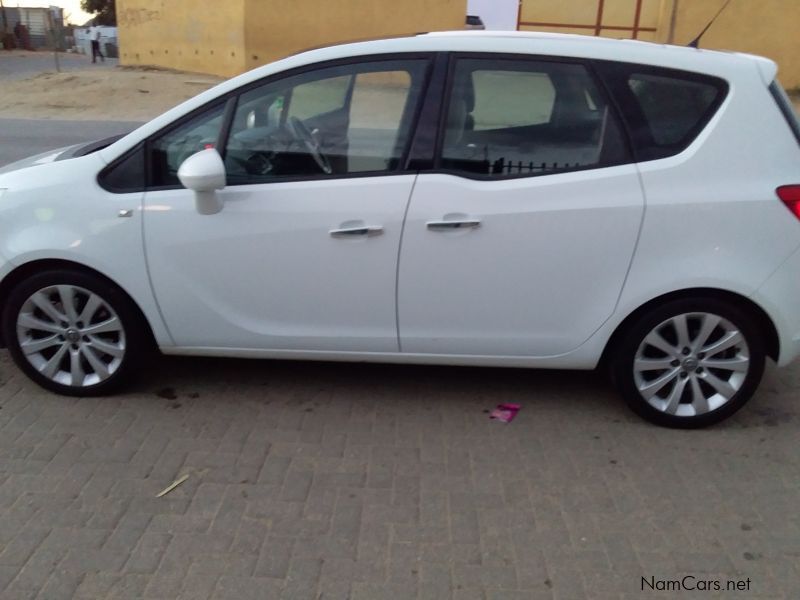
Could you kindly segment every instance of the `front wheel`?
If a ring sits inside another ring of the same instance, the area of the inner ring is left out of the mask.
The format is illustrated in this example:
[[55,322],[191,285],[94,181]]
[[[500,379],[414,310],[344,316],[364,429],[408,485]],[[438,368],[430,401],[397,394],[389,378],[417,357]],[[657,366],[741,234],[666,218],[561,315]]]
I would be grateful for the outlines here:
[[44,388],[60,394],[76,396],[94,396],[108,393],[117,388],[135,369],[145,347],[144,327],[132,303],[121,290],[101,278],[79,271],[48,271],[33,276],[19,284],[10,294],[2,317],[11,356],[22,371]]
[[644,314],[628,328],[612,357],[613,374],[621,394],[635,412],[651,422],[668,427],[695,428],[711,425],[729,417],[744,405],[754,393],[763,375],[765,360],[764,345],[754,321],[747,313],[730,303],[715,298],[670,301]]

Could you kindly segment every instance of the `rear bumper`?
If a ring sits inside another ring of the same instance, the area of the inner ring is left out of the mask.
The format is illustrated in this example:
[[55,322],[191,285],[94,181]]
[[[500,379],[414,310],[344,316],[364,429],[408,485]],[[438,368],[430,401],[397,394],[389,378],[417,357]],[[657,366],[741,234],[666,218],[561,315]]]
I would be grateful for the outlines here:
[[786,363],[783,362],[783,353],[781,353],[781,365],[788,364],[796,359],[800,354],[800,337],[793,339],[791,347],[788,349],[786,357]]
[[772,320],[777,330],[780,347],[778,366],[786,366],[800,356],[800,249],[798,249],[780,266],[752,296],[754,301],[763,307]]

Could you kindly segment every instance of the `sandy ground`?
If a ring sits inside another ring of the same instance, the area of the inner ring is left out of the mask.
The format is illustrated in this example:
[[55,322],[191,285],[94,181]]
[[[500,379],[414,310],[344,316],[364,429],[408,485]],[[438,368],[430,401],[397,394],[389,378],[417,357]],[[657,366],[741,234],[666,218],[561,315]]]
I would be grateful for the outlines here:
[[[61,55],[65,72],[59,73],[51,72],[51,54],[14,51],[0,54],[0,118],[16,118],[94,120],[146,121],[223,80],[213,76],[144,68],[119,67],[112,64],[92,65],[88,58],[78,55]],[[39,68],[46,71],[30,75],[19,66],[32,61],[43,64],[32,68]],[[800,91],[792,90],[791,97],[800,112]]]
[[99,120],[145,121],[215,85],[223,80],[212,76],[142,69],[98,66],[89,70],[79,70],[61,73],[44,72],[30,78],[21,80],[3,81],[0,93],[0,117],[17,118]]

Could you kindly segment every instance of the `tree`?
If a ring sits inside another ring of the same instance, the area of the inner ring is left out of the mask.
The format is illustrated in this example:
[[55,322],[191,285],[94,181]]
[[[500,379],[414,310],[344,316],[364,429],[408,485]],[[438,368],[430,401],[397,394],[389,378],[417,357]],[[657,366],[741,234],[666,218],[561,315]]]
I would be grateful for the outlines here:
[[95,15],[95,23],[101,25],[116,26],[116,20],[115,0],[81,0],[81,9],[88,13]]

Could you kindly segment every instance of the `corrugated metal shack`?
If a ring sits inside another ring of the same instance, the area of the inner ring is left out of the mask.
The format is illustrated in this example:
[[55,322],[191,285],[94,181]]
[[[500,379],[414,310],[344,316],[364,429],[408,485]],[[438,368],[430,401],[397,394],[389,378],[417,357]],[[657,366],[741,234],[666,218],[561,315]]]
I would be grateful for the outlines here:
[[[63,29],[63,9],[56,7],[14,7],[4,6],[4,17],[0,16],[0,30],[7,26],[7,33],[14,34],[18,23],[27,28],[30,43],[33,48],[52,48],[51,28],[55,26],[57,33]],[[60,39],[59,44],[64,44]],[[5,23],[1,20],[4,18]]]

